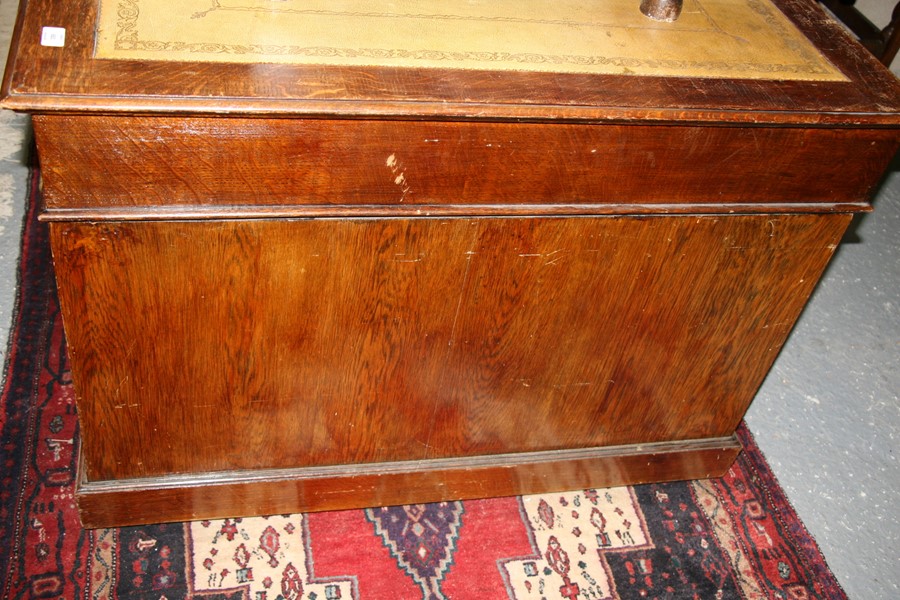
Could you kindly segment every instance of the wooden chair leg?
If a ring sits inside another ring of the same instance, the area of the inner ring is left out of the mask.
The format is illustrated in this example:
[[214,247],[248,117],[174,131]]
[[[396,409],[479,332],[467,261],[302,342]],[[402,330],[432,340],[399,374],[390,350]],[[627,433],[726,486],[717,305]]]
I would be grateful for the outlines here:
[[883,30],[875,25],[855,7],[853,0],[819,0],[826,8],[857,36],[860,42],[885,65],[889,65],[900,49],[900,2],[895,6],[890,23]]
[[893,10],[891,22],[882,32],[885,40],[884,52],[880,58],[881,62],[887,66],[891,66],[890,65],[900,49],[900,1]]

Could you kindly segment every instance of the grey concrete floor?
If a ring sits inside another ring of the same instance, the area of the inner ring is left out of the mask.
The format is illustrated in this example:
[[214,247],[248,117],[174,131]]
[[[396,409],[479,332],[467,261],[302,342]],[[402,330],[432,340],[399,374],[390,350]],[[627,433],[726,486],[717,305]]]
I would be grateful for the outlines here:
[[[0,353],[4,364],[7,350],[8,331],[13,310],[16,287],[16,266],[18,261],[21,229],[26,191],[27,167],[25,163],[30,133],[30,124],[27,116],[0,109]],[[0,64],[5,65],[17,4],[11,0],[0,0]]]
[[[900,167],[890,174],[874,199],[875,212],[858,218],[851,234],[841,247],[749,411],[747,421],[780,482],[850,598],[864,600],[897,600],[900,596],[900,467],[897,455],[900,442],[900,210]],[[4,356],[16,290],[15,267],[18,259],[27,170],[24,160],[30,134],[28,117],[0,110],[0,341]],[[12,0],[0,0],[0,57],[4,60],[16,7]],[[860,0],[859,5],[875,23],[886,23],[894,0]]]
[[897,455],[900,438],[900,217],[900,165],[895,168],[874,200],[875,212],[858,218],[855,230],[847,236],[747,414],[746,421],[795,508],[821,547],[828,562],[851,599],[900,599],[900,511],[897,500],[900,489],[900,466]]

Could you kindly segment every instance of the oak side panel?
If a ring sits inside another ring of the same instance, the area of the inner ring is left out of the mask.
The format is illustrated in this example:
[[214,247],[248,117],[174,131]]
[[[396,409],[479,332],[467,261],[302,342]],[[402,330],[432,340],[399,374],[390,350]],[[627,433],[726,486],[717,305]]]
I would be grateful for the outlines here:
[[723,476],[740,451],[740,444],[733,438],[547,453],[536,456],[507,456],[486,460],[480,457],[447,461],[418,461],[412,464],[367,465],[315,471],[307,469],[272,472],[201,474],[189,477],[167,477],[94,483],[80,479],[76,495],[83,526],[93,528],[147,523],[332,510],[526,494],[626,485],[681,479],[701,479]]
[[185,473],[375,463],[698,439],[731,436],[851,218],[839,215],[418,219],[343,219],[120,223],[51,223],[51,236],[84,441],[85,476],[92,481]]
[[157,206],[377,205],[628,204],[852,203],[866,201],[896,151],[900,138],[893,130],[585,124],[564,124],[231,118],[189,118],[44,115],[35,117],[35,133],[41,157],[45,200],[49,209]]

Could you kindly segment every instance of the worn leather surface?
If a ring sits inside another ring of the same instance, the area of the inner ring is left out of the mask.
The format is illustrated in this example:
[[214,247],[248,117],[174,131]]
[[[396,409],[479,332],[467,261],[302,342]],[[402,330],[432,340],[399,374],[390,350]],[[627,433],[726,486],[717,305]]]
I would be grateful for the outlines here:
[[692,77],[815,80],[832,81],[845,79],[768,0],[688,0],[677,23],[654,22],[641,14],[637,0],[553,0],[400,0],[378,3],[364,0],[208,0],[101,0],[96,49],[97,58],[347,65],[361,65]]

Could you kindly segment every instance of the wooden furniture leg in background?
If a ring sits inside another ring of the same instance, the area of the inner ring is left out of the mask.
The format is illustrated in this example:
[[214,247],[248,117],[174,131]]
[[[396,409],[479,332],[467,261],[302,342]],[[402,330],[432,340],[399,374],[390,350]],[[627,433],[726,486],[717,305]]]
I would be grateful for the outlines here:
[[890,65],[900,48],[900,2],[895,6],[890,23],[883,29],[876,26],[854,6],[855,2],[846,0],[820,0],[821,3],[851,31],[856,35],[861,43],[886,66]]

